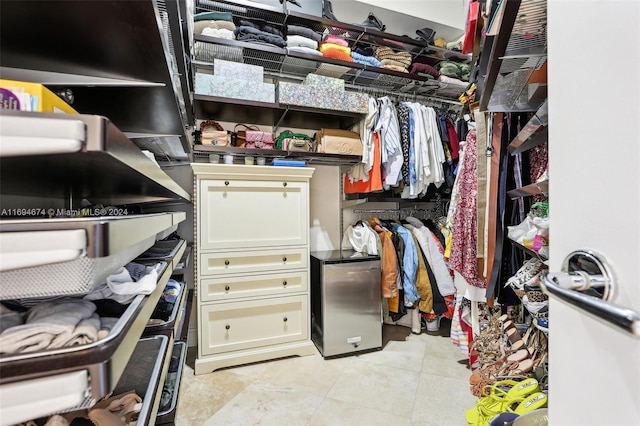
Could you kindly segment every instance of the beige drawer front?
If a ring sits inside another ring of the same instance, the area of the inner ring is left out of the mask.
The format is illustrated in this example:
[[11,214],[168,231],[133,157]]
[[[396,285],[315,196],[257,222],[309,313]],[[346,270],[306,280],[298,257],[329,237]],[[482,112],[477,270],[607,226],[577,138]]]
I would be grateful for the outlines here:
[[201,327],[200,336],[203,355],[208,355],[308,339],[308,316],[307,295],[302,295],[250,301],[214,304],[201,306]]
[[198,222],[199,236],[199,246],[204,249],[242,248],[303,245],[307,244],[309,228],[308,209],[308,182],[231,180],[204,180],[200,182]]
[[278,271],[294,269],[306,268],[308,264],[308,253],[306,248],[298,248],[294,249],[279,249],[259,251],[224,252],[220,253],[201,253],[199,257],[199,264],[198,266],[200,275],[247,273],[256,272]]
[[245,275],[239,277],[233,275],[221,277],[201,279],[199,287],[200,298],[203,302],[224,300],[256,296],[275,295],[286,295],[291,293],[307,291],[308,286],[307,277],[307,272],[303,270],[294,272],[267,274]]

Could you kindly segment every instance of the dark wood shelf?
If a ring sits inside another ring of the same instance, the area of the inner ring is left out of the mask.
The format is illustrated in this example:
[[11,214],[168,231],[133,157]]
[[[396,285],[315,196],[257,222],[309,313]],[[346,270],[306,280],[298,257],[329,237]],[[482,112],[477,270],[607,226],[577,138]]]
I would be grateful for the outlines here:
[[544,180],[544,181],[527,185],[523,187],[508,191],[507,195],[512,199],[542,194],[548,194],[549,184],[549,180]]
[[548,115],[547,102],[545,102],[538,110],[535,114],[518,134],[511,142],[508,147],[508,151],[513,155],[529,150],[543,143],[547,142],[548,138]]
[[310,129],[335,128],[348,129],[357,123],[363,118],[365,114],[342,111],[320,109],[301,106],[243,100],[231,98],[225,98],[203,95],[194,95],[194,100],[197,116],[201,119],[213,119],[221,121],[276,126],[283,128],[289,127]]

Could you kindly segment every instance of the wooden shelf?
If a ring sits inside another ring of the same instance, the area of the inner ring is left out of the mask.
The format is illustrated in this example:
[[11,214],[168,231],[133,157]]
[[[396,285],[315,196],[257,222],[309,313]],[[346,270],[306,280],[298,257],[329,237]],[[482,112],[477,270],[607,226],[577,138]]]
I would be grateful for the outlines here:
[[530,196],[544,194],[548,194],[548,189],[549,181],[545,179],[544,181],[527,185],[523,187],[508,191],[507,194],[511,199],[515,199]]

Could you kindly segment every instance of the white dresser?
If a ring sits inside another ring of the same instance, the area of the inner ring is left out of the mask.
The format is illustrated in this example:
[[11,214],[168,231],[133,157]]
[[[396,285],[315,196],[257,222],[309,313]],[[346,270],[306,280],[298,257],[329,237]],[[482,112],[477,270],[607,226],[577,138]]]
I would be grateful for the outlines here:
[[195,374],[207,373],[223,367],[293,355],[301,356],[316,353],[316,349],[310,338],[309,253],[309,180],[314,172],[313,168],[208,164],[193,164],[196,200],[194,221],[195,227],[198,338],[198,353],[195,365]]

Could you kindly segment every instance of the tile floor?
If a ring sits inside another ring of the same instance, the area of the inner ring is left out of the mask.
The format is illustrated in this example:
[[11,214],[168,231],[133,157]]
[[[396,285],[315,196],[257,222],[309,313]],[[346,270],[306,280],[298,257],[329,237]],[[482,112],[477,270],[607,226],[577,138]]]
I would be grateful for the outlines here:
[[218,370],[209,374],[196,376],[192,373],[195,348],[190,348],[183,375],[176,421],[176,426],[223,425],[275,425],[279,426],[364,425],[398,426],[403,425],[465,425],[464,411],[475,404],[476,399],[470,393],[465,359],[444,333],[450,323],[442,320],[440,335],[423,333],[419,335],[411,334],[410,329],[399,326],[383,326],[383,350],[325,361],[319,353],[304,357],[294,357]]

